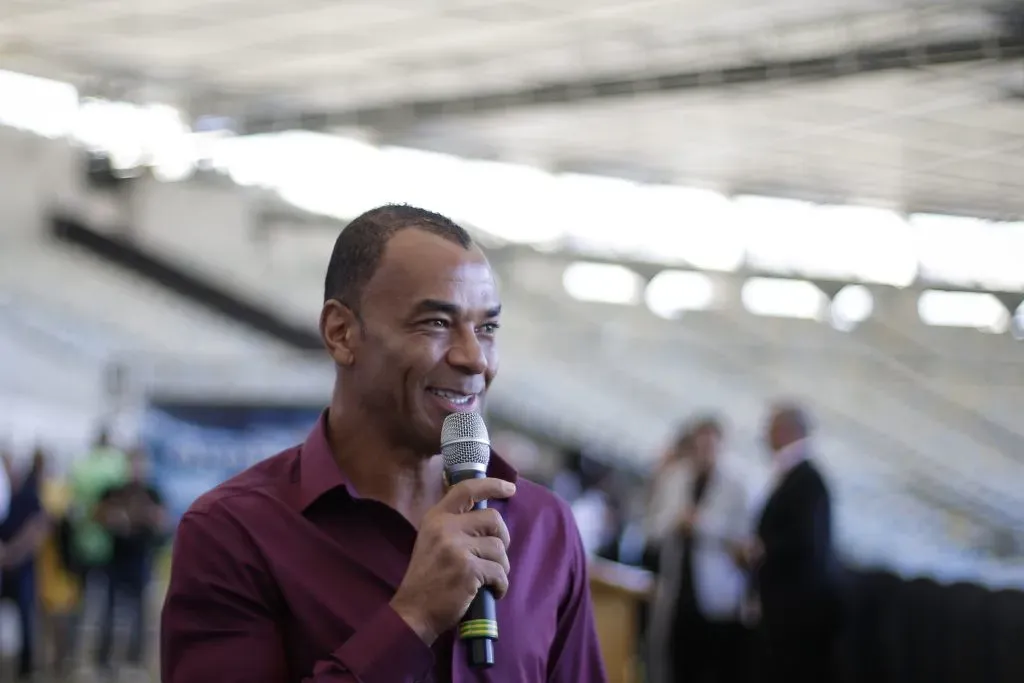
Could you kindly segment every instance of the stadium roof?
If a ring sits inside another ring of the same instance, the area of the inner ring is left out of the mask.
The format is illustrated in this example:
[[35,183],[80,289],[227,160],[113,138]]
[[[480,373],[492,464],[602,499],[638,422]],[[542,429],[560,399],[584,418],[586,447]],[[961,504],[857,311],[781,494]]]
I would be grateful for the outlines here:
[[195,115],[225,115],[244,131],[306,127],[362,134],[392,143],[565,169],[709,186],[720,190],[879,203],[904,208],[1008,217],[1024,217],[1024,32],[1022,12],[974,1],[894,0],[699,1],[517,0],[441,0],[432,2],[288,0],[80,0],[74,3],[7,0],[0,32],[2,68],[73,82],[86,95],[173,103]]

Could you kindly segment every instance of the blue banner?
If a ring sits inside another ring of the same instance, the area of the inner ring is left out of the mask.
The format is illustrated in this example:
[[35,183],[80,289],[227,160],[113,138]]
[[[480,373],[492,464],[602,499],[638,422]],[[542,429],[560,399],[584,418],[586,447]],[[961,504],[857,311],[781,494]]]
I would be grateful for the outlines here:
[[251,465],[303,441],[319,416],[322,407],[298,406],[263,406],[202,403],[175,403],[155,402],[149,406],[142,422],[141,439],[151,458],[154,481],[164,498],[169,511],[176,521],[196,498]]

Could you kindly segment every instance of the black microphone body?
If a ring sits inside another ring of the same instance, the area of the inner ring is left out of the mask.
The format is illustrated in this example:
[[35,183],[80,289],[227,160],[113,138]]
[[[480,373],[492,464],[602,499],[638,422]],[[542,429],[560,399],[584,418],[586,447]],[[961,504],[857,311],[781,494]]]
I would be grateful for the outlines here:
[[[490,456],[490,445],[488,432],[482,417],[476,412],[452,413],[445,418],[441,435],[441,450],[444,461],[445,477],[449,485],[456,485],[464,480],[485,478]],[[494,642],[498,637],[495,599],[491,588],[483,587],[478,592],[458,626],[458,637],[465,642],[470,666],[474,668],[488,668],[495,664]],[[487,509],[487,501],[479,501],[474,506],[474,510]]]
[[[489,588],[485,587],[480,590],[472,601],[459,626],[459,637],[466,642],[470,666],[477,668],[488,668],[495,664],[494,642],[497,638],[497,628],[496,605],[494,596]],[[487,473],[479,470],[466,469],[450,473],[448,478],[451,485],[470,479],[485,478]],[[474,505],[473,510],[487,509],[487,501],[479,501]]]

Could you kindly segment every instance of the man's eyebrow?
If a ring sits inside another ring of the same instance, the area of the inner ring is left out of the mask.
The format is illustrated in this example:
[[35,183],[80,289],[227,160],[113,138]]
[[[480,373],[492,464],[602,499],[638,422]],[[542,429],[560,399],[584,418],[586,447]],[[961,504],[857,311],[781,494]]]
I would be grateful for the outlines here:
[[458,315],[461,311],[460,307],[453,303],[441,300],[433,299],[423,299],[416,304],[412,310],[413,315],[425,313],[442,313],[454,316]]
[[[423,299],[416,304],[412,311],[412,315],[418,315],[426,313],[441,313],[455,317],[462,313],[462,308],[451,302],[434,299]],[[501,306],[500,304],[489,309],[485,313],[485,317],[489,318],[498,317],[501,312]]]

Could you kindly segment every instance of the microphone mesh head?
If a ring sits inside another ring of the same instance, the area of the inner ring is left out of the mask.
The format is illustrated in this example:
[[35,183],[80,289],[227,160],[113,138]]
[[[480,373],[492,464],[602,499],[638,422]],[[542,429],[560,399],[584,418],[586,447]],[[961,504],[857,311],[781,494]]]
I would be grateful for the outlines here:
[[482,416],[474,411],[464,413],[451,413],[444,420],[441,433],[441,449],[446,469],[461,465],[476,464],[487,466],[490,456],[489,435]]

